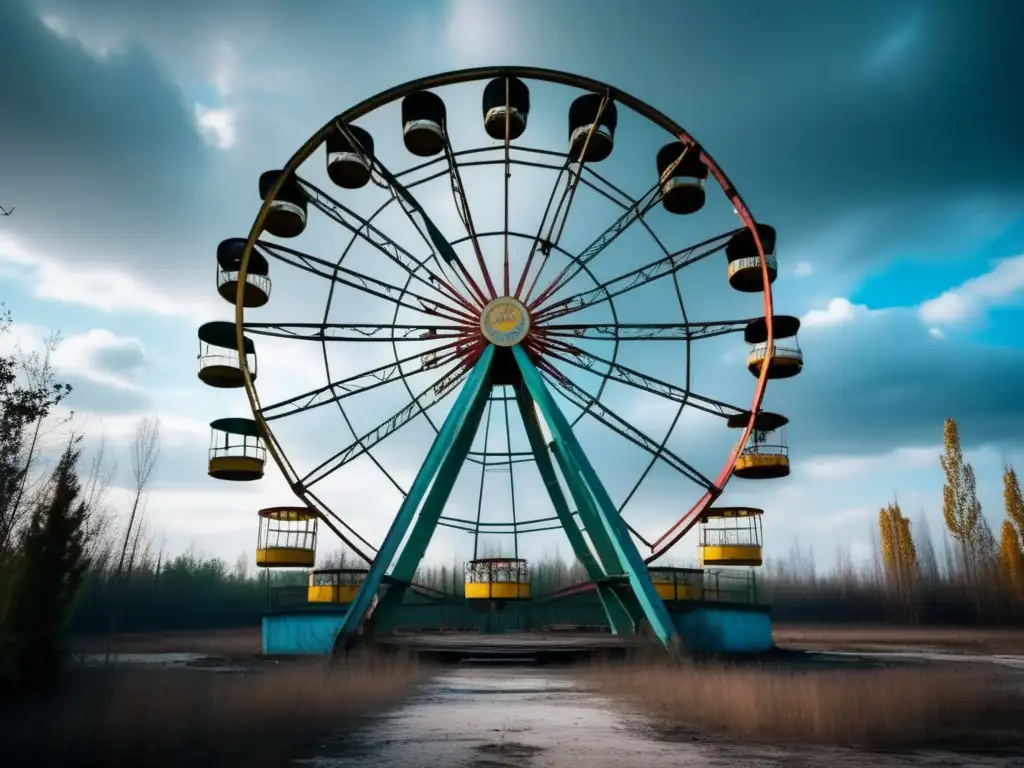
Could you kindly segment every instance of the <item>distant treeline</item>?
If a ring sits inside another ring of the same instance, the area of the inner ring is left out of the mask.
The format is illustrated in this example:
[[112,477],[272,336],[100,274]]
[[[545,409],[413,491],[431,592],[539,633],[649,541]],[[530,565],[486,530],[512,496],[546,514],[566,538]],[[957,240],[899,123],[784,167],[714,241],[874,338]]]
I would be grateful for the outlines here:
[[[885,623],[951,625],[995,625],[1024,624],[1024,604],[1014,592],[995,583],[978,585],[941,570],[918,578],[909,592],[894,591],[881,569],[867,566],[855,570],[847,565],[825,575],[816,574],[812,553],[797,546],[784,558],[769,563],[757,577],[757,600],[772,604],[774,620],[779,623]],[[125,577],[118,590],[118,632],[140,632],[233,627],[258,624],[270,601],[270,588],[304,586],[307,578],[303,572],[285,571],[251,573],[241,556],[232,567],[222,560],[185,554],[165,561],[145,555]],[[104,633],[108,626],[114,572],[93,568],[83,584],[73,616],[72,630],[80,634]],[[582,567],[551,557],[531,563],[533,593],[539,596],[586,581]],[[463,584],[461,563],[421,568],[415,581],[436,590],[461,597]],[[320,563],[318,567],[354,567],[356,563],[337,554]]]

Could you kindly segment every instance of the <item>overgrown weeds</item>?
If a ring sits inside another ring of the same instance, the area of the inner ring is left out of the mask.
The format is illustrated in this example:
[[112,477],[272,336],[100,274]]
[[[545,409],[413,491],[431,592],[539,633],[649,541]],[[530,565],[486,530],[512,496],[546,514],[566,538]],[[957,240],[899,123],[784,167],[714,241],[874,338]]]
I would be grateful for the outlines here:
[[425,670],[406,658],[359,654],[332,669],[322,660],[265,665],[255,670],[220,672],[186,668],[112,669],[83,669],[60,696],[0,716],[0,743],[4,743],[4,765],[107,765],[188,766],[211,761],[250,767],[284,765],[300,751],[308,739],[343,726],[402,697],[427,676]]
[[882,748],[912,747],[957,732],[976,730],[1016,716],[1024,704],[1012,684],[1021,682],[966,663],[954,668],[925,665],[886,668],[800,669],[781,667],[659,662],[636,660],[617,664],[601,663],[588,668],[583,674],[597,692],[626,699],[670,726],[706,729],[757,740]]

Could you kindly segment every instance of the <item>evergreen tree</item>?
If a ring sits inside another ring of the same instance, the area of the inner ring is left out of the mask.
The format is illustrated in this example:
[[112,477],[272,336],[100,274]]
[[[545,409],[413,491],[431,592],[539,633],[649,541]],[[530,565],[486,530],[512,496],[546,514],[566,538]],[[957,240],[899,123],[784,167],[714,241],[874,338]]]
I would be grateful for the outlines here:
[[48,688],[56,681],[65,653],[66,631],[74,599],[83,581],[88,564],[85,553],[89,510],[83,498],[77,465],[80,454],[76,438],[67,445],[52,475],[47,493],[43,494],[32,509],[29,521],[20,541],[20,569],[13,590],[4,628],[4,657],[9,665],[6,676],[20,690],[36,690]]
[[[27,363],[14,354],[0,357],[0,555],[6,554],[21,514],[25,475],[29,468],[26,458],[26,435],[33,424],[37,424],[70,393],[70,387],[54,380],[48,365],[39,370],[40,376],[32,377],[32,360]],[[10,333],[11,320],[8,312],[0,310],[0,334]]]

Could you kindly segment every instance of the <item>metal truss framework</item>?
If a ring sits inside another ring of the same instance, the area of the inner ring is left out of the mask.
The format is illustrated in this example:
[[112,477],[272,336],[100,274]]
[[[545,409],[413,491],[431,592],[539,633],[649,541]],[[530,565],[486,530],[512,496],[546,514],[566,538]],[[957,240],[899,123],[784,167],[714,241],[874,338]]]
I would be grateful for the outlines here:
[[[759,377],[749,410],[693,392],[689,380],[675,385],[619,363],[620,343],[647,341],[691,342],[741,332],[753,318],[707,322],[690,322],[679,298],[683,319],[676,323],[621,323],[615,301],[630,292],[664,279],[674,282],[680,270],[722,252],[731,237],[745,228],[752,232],[764,268],[765,254],[751,217],[732,183],[690,135],[648,105],[603,84],[563,73],[527,68],[480,68],[409,83],[370,99],[329,122],[295,154],[266,198],[248,238],[240,267],[236,322],[239,345],[245,334],[314,342],[322,348],[328,384],[263,406],[242,359],[252,409],[266,434],[267,447],[296,493],[321,513],[341,539],[369,562],[379,584],[402,585],[406,569],[390,568],[389,538],[375,548],[315,496],[315,485],[361,456],[368,456],[405,497],[395,525],[429,507],[435,523],[479,536],[484,526],[503,527],[511,535],[565,527],[571,541],[581,522],[596,550],[580,560],[598,585],[634,578],[636,549],[627,533],[650,548],[649,563],[663,555],[696,521],[700,511],[719,496],[753,425],[753,415],[718,477],[708,478],[665,446],[686,405],[724,419],[759,410],[766,377]],[[669,130],[685,147],[669,170],[695,151],[720,185],[744,225],[681,249],[668,250],[644,219],[660,197],[660,181],[637,198],[625,193],[582,161],[593,127],[578,156],[509,144],[455,152],[445,129],[443,154],[399,173],[390,171],[377,155],[362,155],[376,186],[388,192],[387,202],[365,217],[299,175],[299,167],[333,130],[351,139],[349,125],[369,112],[418,89],[501,75],[540,79],[602,93],[600,112],[615,102]],[[475,433],[484,411],[504,411],[506,432],[512,403],[520,409],[532,450],[495,452],[458,445],[454,453],[432,448],[424,469],[433,462],[435,474],[467,461],[481,466],[481,480],[488,470],[536,461],[551,495],[555,516],[492,524],[445,515],[418,486],[403,488],[376,458],[372,449],[422,415],[436,433],[435,442]],[[330,298],[320,323],[263,323],[246,321],[241,299],[247,266],[253,253],[330,282]],[[348,233],[348,241],[338,258],[329,260],[262,238],[264,218],[287,178],[293,178],[312,208]],[[620,517],[652,466],[660,462],[696,484],[704,495],[675,525],[652,543]],[[650,455],[650,463],[618,509],[612,504],[574,438],[571,428],[588,416]],[[310,470],[299,472],[293,467],[273,434],[272,423],[327,404],[339,407],[353,440]],[[486,303],[497,296],[514,296],[529,308],[535,328],[514,354],[522,386],[489,386],[484,361],[494,350],[480,337],[480,313]],[[609,381],[659,396],[679,406],[672,426],[660,441],[650,437],[611,410],[601,398]],[[541,222],[533,234],[509,229],[508,179],[512,166],[544,168],[557,173]],[[460,169],[491,165],[505,166],[504,229],[480,232],[474,223]],[[585,187],[617,206],[621,214],[576,254],[566,251],[560,243],[577,191]],[[633,226],[645,228],[662,254],[645,265],[602,281],[592,268],[607,248]],[[410,397],[407,403],[368,432],[355,429],[345,407],[356,394],[400,381]],[[328,348],[338,342],[391,344],[395,360],[344,378],[331,376]],[[391,305],[394,313],[391,323],[329,323],[331,300],[340,285]],[[411,192],[426,182],[446,177],[465,235],[446,239]],[[642,598],[647,586],[637,584],[638,608],[609,587],[601,594],[614,626],[624,627],[643,612],[661,637],[669,636],[655,604]],[[354,269],[343,262],[356,243],[371,248],[405,277],[399,284]],[[423,245],[414,249],[402,246],[375,223],[380,213],[395,207],[412,224]],[[537,450],[533,404],[539,405],[551,430],[562,424],[550,452]],[[529,255],[518,281],[510,272],[509,242],[515,238],[530,241]],[[482,240],[504,238],[502,269],[492,276],[483,258]],[[601,306],[612,316],[610,322],[573,322],[574,314]],[[430,410],[457,391],[454,408],[441,425],[434,422]],[[558,467],[577,509],[552,490],[553,467]],[[571,423],[554,406],[554,392],[581,411]],[[771,291],[765,271],[764,312],[771,349]],[[569,262],[545,283],[541,278],[556,253]],[[573,379],[578,371],[598,385],[590,392]],[[420,323],[398,322],[402,311],[422,314]],[[454,247],[467,243],[473,250],[466,264]],[[592,285],[572,291],[573,280],[582,275]],[[595,355],[590,342],[606,342],[607,353]],[[627,531],[624,545],[615,531]]]
[[[668,646],[677,634],[672,619],[652,583],[643,560],[623,524],[617,510],[527,352],[520,345],[504,351],[488,344],[466,377],[466,381],[432,445],[377,554],[364,581],[347,612],[336,641],[336,650],[347,648],[362,626],[377,632],[384,629],[409,588],[433,534],[440,523],[445,505],[479,428],[492,388],[492,373],[497,353],[513,357],[519,377],[512,387],[537,466],[560,524],[566,531],[574,553],[596,585],[614,633],[633,633],[644,619],[661,642]],[[554,467],[556,463],[594,548],[589,547],[570,508]],[[538,409],[553,438],[546,443],[537,418]],[[384,593],[370,615],[372,599],[386,583]]]

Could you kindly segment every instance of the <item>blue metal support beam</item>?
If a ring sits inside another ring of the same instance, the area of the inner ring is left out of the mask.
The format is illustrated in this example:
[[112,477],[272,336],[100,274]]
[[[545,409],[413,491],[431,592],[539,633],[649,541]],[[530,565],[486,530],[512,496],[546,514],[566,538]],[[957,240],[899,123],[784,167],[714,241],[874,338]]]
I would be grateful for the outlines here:
[[394,559],[442,464],[452,450],[455,439],[465,428],[472,415],[472,405],[481,399],[485,400],[490,388],[490,372],[495,350],[492,345],[488,345],[465,381],[450,412],[438,433],[373,562],[361,586],[348,610],[335,642],[335,652],[342,650],[351,636],[355,635],[361,625],[373,598],[377,594],[384,576]]
[[[537,466],[562,527],[566,534],[573,552],[584,567],[590,580],[598,584],[598,594],[614,634],[632,634],[635,629],[634,621],[619,595],[607,584],[601,581],[608,575],[589,547],[572,514],[555,471],[534,407],[535,403],[525,386],[516,386],[516,399],[528,438],[535,457]],[[595,523],[589,510],[580,508],[579,512],[585,526]],[[601,561],[608,562],[606,554]],[[614,568],[615,561],[610,560]]]
[[[601,525],[608,534],[622,568],[622,572],[626,574],[653,632],[666,647],[671,647],[678,639],[678,633],[664,604],[654,587],[642,558],[626,531],[615,506],[572,431],[571,427],[557,406],[537,370],[522,347],[514,346],[512,351],[526,386],[539,408],[558,446],[564,449],[567,457],[579,472],[580,476],[593,498]],[[582,506],[577,498],[577,505],[582,511]]]

